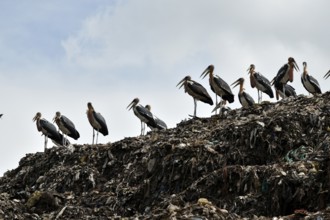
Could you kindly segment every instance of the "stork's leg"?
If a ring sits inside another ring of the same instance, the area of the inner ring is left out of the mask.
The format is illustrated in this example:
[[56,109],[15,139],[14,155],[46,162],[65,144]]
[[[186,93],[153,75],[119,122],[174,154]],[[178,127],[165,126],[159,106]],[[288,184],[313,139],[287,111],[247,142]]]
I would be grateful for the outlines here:
[[143,126],[143,135],[145,135],[146,131],[146,123],[142,122]]
[[66,136],[67,135],[62,132],[62,146],[64,146],[65,148],[66,144],[65,146],[66,142],[66,137],[65,139]]
[[95,131],[93,127],[93,132],[92,145],[94,144]]
[[98,139],[99,131],[97,129],[96,140],[96,146],[98,142]]
[[[215,105],[216,107],[218,103],[217,98],[218,96],[216,94],[216,100]],[[215,116],[217,113],[217,108],[215,111]]]
[[63,142],[65,143],[63,143],[64,145],[63,144],[64,147],[67,146],[67,142],[68,138],[67,140],[67,134],[65,134]]
[[219,115],[222,111],[222,109],[225,104],[226,103],[223,104],[222,102],[223,100],[221,96],[220,95],[220,99],[219,103],[221,103],[219,109]]
[[49,136],[45,135],[44,146],[44,152],[45,152],[47,147],[48,137]]
[[256,90],[258,91],[258,103],[259,105],[261,101],[260,90]]
[[196,117],[196,116],[197,102],[195,98],[194,101],[194,117]]
[[285,93],[285,84],[283,84],[283,95],[285,99],[287,97]]
[[146,123],[142,122],[143,128],[143,135],[145,135],[145,124]]

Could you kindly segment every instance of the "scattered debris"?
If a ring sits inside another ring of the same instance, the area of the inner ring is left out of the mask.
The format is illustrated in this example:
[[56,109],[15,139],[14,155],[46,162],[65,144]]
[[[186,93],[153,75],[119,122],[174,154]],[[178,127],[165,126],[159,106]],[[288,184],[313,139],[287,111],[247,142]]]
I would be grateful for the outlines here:
[[20,162],[18,168],[6,172],[0,179],[0,219],[173,219],[316,219],[321,220],[330,219],[330,99],[330,92],[310,98],[300,96],[282,100],[276,103],[263,102],[250,108],[234,109],[224,114],[213,116],[209,118],[194,118],[180,122],[176,128],[163,131],[149,132],[146,136],[126,138],[113,144],[102,145],[75,145],[70,149],[62,147],[49,148],[43,153],[27,154]]

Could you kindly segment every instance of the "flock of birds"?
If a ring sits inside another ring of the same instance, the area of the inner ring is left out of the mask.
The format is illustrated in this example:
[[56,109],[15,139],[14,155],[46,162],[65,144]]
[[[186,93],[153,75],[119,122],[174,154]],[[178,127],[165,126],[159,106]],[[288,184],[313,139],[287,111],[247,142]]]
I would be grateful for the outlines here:
[[[288,84],[288,81],[292,82],[294,70],[298,71],[299,68],[293,57],[288,57],[288,63],[284,64],[279,70],[276,76],[270,81],[260,73],[255,71],[255,65],[251,64],[248,70],[250,77],[250,83],[252,88],[256,88],[258,92],[258,103],[262,102],[262,93],[266,93],[270,98],[274,98],[274,94],[272,88],[274,85],[277,99],[278,101],[279,97],[283,98],[291,96],[296,96],[295,90],[292,86]],[[225,106],[227,102],[231,103],[234,102],[234,95],[230,87],[223,79],[218,76],[213,74],[214,69],[214,65],[209,65],[200,76],[204,78],[209,74],[209,82],[211,89],[216,95],[216,105],[213,111],[221,110]],[[204,87],[196,81],[192,80],[190,76],[186,76],[176,85],[180,88],[184,85],[185,92],[194,98],[194,118],[196,116],[197,100],[208,104],[213,105],[213,100]],[[322,93],[318,81],[307,72],[307,63],[303,62],[304,69],[301,78],[301,82],[306,90],[313,95]],[[242,107],[249,107],[255,104],[254,99],[249,94],[244,91],[244,78],[240,78],[232,84],[233,88],[239,85],[239,90],[238,97]],[[326,80],[330,75],[330,70],[323,76]],[[219,96],[221,100],[218,103],[217,98]]]
[[[37,130],[42,133],[45,137],[44,147],[46,150],[48,138],[52,139],[55,144],[65,146],[69,146],[70,142],[68,141],[67,136],[68,136],[76,140],[80,137],[79,133],[76,129],[74,123],[70,119],[63,115],[62,116],[60,112],[56,112],[53,121],[58,125],[58,131],[52,123],[43,118],[40,112],[37,112],[32,121],[36,121]],[[103,134],[104,136],[108,135],[108,129],[104,117],[99,113],[95,111],[90,101],[87,105],[88,109],[87,110],[87,117],[93,129],[93,137],[92,144],[94,144],[95,130],[97,131],[96,144],[97,142],[99,132]]]
[[[67,138],[68,136],[76,140],[81,136],[75,127],[74,123],[68,118],[60,113],[61,112],[56,112],[53,121],[58,125],[58,129],[51,123],[42,117],[41,113],[38,111],[32,120],[36,122],[37,130],[43,134],[45,138],[44,143],[45,151],[47,147],[48,139],[49,138],[57,145],[65,146],[69,146],[71,144]],[[160,129],[158,130],[167,129],[166,123],[153,114],[151,112],[151,106],[149,105],[143,106],[138,104],[140,99],[136,98],[126,107],[130,110],[133,109],[134,113],[141,121],[141,135],[143,135],[145,131],[145,126],[146,124],[151,130]],[[97,144],[98,138],[98,134],[100,133],[107,137],[108,133],[108,128],[105,120],[103,116],[99,113],[95,111],[90,101],[87,105],[87,117],[89,122],[93,129],[93,134],[92,145],[94,144],[95,132],[97,132],[96,137],[95,143]]]
[[[262,102],[262,93],[266,93],[270,98],[274,98],[274,94],[271,87],[274,85],[277,101],[280,95],[283,98],[291,96],[296,96],[295,89],[286,83],[293,81],[293,72],[300,70],[293,57],[289,57],[288,62],[280,68],[276,76],[270,81],[260,73],[255,71],[255,65],[252,63],[248,69],[250,76],[250,83],[252,88],[256,88],[258,92],[258,103]],[[70,119],[58,112],[57,111],[53,120],[58,125],[58,130],[54,125],[43,118],[39,111],[32,120],[36,122],[38,131],[42,133],[45,137],[44,147],[47,147],[48,138],[52,139],[55,144],[69,147],[70,143],[67,138],[68,136],[76,140],[81,136],[76,129],[74,124]],[[225,106],[227,102],[231,103],[234,102],[234,96],[230,87],[223,79],[218,76],[213,74],[214,70],[214,65],[209,65],[200,76],[204,78],[209,74],[209,81],[211,89],[216,95],[216,106],[213,111],[221,110]],[[167,129],[167,124],[152,113],[150,105],[143,106],[139,103],[139,99],[135,98],[127,107],[128,110],[133,109],[134,114],[141,120],[141,135],[145,134],[145,124],[152,130],[160,130]],[[196,118],[197,100],[208,104],[213,105],[213,101],[207,91],[202,85],[191,79],[191,76],[186,76],[176,85],[184,88],[185,92],[194,98],[194,116]],[[87,117],[93,129],[93,134],[92,145],[94,144],[95,132],[96,130],[96,145],[98,138],[98,132],[105,136],[109,134],[106,122],[103,116],[99,113],[95,111],[90,101],[87,105]],[[301,77],[301,81],[305,89],[312,94],[321,94],[321,89],[319,83],[315,78],[308,74],[307,67],[307,63],[303,62],[304,71]],[[232,84],[233,88],[239,85],[239,90],[238,97],[240,102],[243,107],[249,107],[255,104],[254,100],[249,94],[244,91],[244,78],[240,78]],[[323,76],[326,80],[330,75],[330,70]],[[220,101],[217,100],[218,95],[220,97]]]

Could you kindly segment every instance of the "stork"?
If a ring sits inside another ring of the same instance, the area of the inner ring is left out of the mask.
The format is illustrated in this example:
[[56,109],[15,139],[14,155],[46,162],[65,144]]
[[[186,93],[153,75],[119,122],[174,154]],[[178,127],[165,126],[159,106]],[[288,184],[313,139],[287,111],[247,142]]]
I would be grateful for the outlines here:
[[183,85],[186,93],[187,92],[190,96],[192,96],[194,100],[194,117],[196,117],[197,102],[198,100],[208,104],[213,105],[213,101],[212,99],[205,88],[200,84],[191,79],[192,78],[189,76],[184,77],[177,85],[178,87],[180,84],[179,90]]
[[93,134],[92,145],[94,144],[95,130],[97,131],[96,143],[97,145],[98,138],[98,134],[99,132],[106,136],[108,135],[108,130],[105,119],[104,118],[100,113],[95,112],[95,111],[91,103],[89,102],[88,101],[87,106],[88,108],[86,114],[87,112],[87,115],[89,122],[91,125],[93,129]]
[[307,67],[307,63],[305,62],[303,62],[303,72],[301,76],[301,81],[305,89],[310,93],[314,95],[317,94],[322,94],[320,86],[317,80],[312,76],[308,74]]
[[63,137],[63,135],[59,133],[54,125],[43,118],[41,118],[42,116],[40,112],[37,112],[34,118],[33,117],[33,121],[36,121],[37,130],[42,133],[45,137],[44,146],[44,150],[46,151],[48,139],[48,137],[53,140],[55,144],[60,145],[64,144],[62,143],[68,143],[69,145],[69,141]]
[[[277,85],[280,81],[280,83],[286,84],[288,81],[293,82],[293,74],[294,68],[297,72],[299,69],[299,68],[294,59],[295,58],[289,57],[288,59],[288,63],[282,66],[279,70],[277,74],[274,79],[274,84],[276,83]],[[284,92],[285,86],[283,86],[283,94],[285,94],[285,90]]]
[[248,93],[244,92],[244,78],[240,78],[231,85],[234,86],[233,88],[239,85],[240,85],[239,91],[238,95],[239,99],[240,102],[243,107],[248,107],[254,105],[255,103],[253,99]]
[[226,102],[226,100],[221,100],[215,107],[212,111],[213,112],[214,112],[218,109],[221,108],[221,111],[220,109],[219,114],[223,114],[226,113],[231,110],[231,108],[227,106],[224,106]]
[[274,96],[269,80],[260,73],[255,71],[255,65],[253,64],[252,63],[248,69],[250,76],[250,83],[252,88],[255,88],[256,86],[258,93],[258,102],[259,104],[262,100],[262,93],[266,93],[271,98],[275,97]]
[[[60,131],[67,136],[68,136],[76,140],[80,137],[80,135],[78,131],[76,130],[75,126],[71,120],[65,116],[63,115],[58,111],[55,113],[55,117],[53,118],[53,122],[57,122],[56,123]],[[63,144],[65,144],[64,142]]]
[[[217,96],[220,96],[221,100],[218,102],[222,104],[217,108],[219,108],[226,104],[226,100],[227,101],[230,103],[234,102],[234,96],[232,92],[230,87],[223,79],[216,75],[215,76],[213,75],[214,67],[213,65],[209,65],[203,72],[201,75],[201,78],[203,75],[203,80],[208,74],[209,76],[209,82],[211,89],[216,95],[216,105],[218,105]],[[225,100],[223,103],[222,100]]]
[[[147,122],[148,128],[149,126],[151,130],[159,129],[157,130],[163,130],[167,129],[167,127],[166,123],[153,114],[151,113],[153,115],[153,119],[155,119],[150,121],[151,122]],[[146,105],[145,107],[150,113],[151,111],[151,107],[150,105]]]
[[326,79],[330,76],[330,69],[324,76],[325,80]]
[[139,103],[139,98],[135,98],[127,107],[128,110],[131,110],[133,107],[133,111],[136,116],[140,119],[141,123],[141,135],[144,135],[145,131],[145,124],[149,124],[147,123],[153,124],[155,123],[154,120],[152,113],[147,109],[141,105],[137,103]]
[[[288,84],[284,84],[280,82],[276,82],[276,84],[273,79],[272,84],[274,84],[275,89],[276,93],[276,99],[279,100],[279,95],[283,100],[283,98],[292,96],[294,97],[298,96],[297,95],[294,88],[290,85]],[[284,90],[285,94],[283,92]],[[283,88],[284,87],[286,88]]]

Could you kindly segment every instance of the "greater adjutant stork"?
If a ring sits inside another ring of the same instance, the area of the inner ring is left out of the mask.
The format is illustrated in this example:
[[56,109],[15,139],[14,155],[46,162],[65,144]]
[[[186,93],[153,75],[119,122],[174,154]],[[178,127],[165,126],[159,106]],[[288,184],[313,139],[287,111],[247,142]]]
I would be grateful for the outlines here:
[[249,107],[255,104],[255,102],[253,98],[247,93],[244,90],[244,78],[239,78],[238,80],[233,83],[234,87],[233,88],[239,85],[240,85],[239,91],[238,95],[239,99],[240,102],[243,107]]
[[[274,85],[276,94],[276,98],[278,101],[280,96],[282,99],[286,97],[290,97],[291,96],[296,97],[297,95],[294,88],[290,85],[288,84],[284,84],[280,82],[276,82],[276,83],[272,81]],[[283,92],[284,90],[285,94]],[[284,87],[286,88],[283,88]]]
[[314,95],[317,94],[322,94],[320,86],[317,80],[312,76],[308,74],[307,67],[307,63],[305,62],[303,62],[303,68],[304,66],[303,72],[301,76],[301,81],[305,89],[310,93]]
[[[288,81],[292,82],[293,80],[293,74],[294,68],[297,72],[299,69],[299,68],[294,59],[295,58],[289,57],[288,59],[288,63],[282,66],[279,70],[277,74],[274,79],[274,84],[282,83],[283,84],[287,84]],[[283,95],[284,93],[285,95],[285,91],[283,90]],[[282,88],[285,89],[285,86]]]
[[95,111],[91,103],[89,102],[88,101],[87,106],[88,108],[86,113],[89,121],[93,129],[93,134],[92,145],[94,144],[95,130],[97,131],[96,143],[97,145],[98,138],[98,134],[99,132],[103,134],[104,136],[108,135],[108,130],[105,119],[104,118],[100,113],[95,112]]
[[183,85],[186,93],[187,92],[190,96],[192,96],[194,100],[194,117],[196,117],[197,102],[198,100],[208,104],[213,105],[213,101],[212,99],[205,88],[200,84],[191,79],[192,78],[189,76],[184,77],[177,85],[178,87],[180,84],[179,90]]
[[62,131],[62,133],[76,140],[80,137],[80,135],[78,131],[76,130],[75,126],[71,120],[65,116],[63,115],[58,111],[59,112],[56,112],[55,116],[53,119],[54,123],[55,121],[60,131]]
[[223,114],[231,110],[231,108],[227,106],[225,106],[226,102],[226,100],[221,100],[215,107],[212,111],[213,112],[214,112],[218,109],[221,108],[219,112],[219,114]]
[[144,135],[145,129],[145,124],[154,124],[154,119],[152,113],[146,108],[139,104],[138,104],[140,100],[138,99],[140,98],[135,98],[127,107],[128,111],[129,110],[133,108],[133,110],[134,114],[140,119],[141,123],[141,135]]
[[48,137],[53,140],[54,143],[58,145],[62,145],[64,143],[68,143],[69,145],[69,141],[63,137],[63,135],[59,133],[54,125],[46,120],[47,119],[42,118],[42,116],[40,112],[37,112],[34,118],[33,117],[33,121],[36,121],[37,130],[42,133],[45,137],[44,147],[45,151],[47,147]]
[[[153,122],[152,120],[148,122],[147,123],[148,127],[152,130],[163,130],[167,129],[167,126],[165,122],[157,117],[157,116],[151,113],[153,116],[153,120],[154,118]],[[151,107],[150,105],[146,105],[145,108],[151,112]]]
[[250,76],[250,83],[252,88],[254,88],[256,87],[258,91],[258,102],[259,104],[262,100],[262,93],[266,93],[271,98],[275,97],[274,96],[269,80],[260,73],[255,71],[255,65],[253,64],[252,63],[248,69]]
[[325,80],[326,79],[330,76],[330,69],[324,76]]
[[[203,72],[201,75],[201,77],[205,78],[208,74],[209,76],[209,82],[211,89],[216,95],[216,105],[218,106],[217,96],[220,96],[220,98],[223,99],[218,102],[222,104],[217,108],[219,108],[227,103],[225,102],[227,101],[230,103],[234,102],[234,96],[232,92],[230,87],[223,79],[216,75],[215,76],[213,75],[214,67],[213,65],[209,65]],[[223,103],[222,100],[225,100]]]

